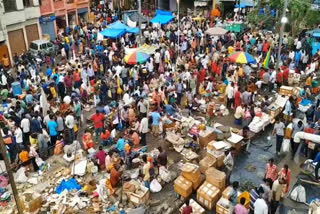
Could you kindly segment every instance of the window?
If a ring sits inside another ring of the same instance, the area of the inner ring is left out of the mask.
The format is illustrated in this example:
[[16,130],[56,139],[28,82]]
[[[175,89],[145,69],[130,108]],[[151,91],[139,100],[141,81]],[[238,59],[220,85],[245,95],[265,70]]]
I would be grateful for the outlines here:
[[16,8],[16,1],[12,0],[3,0],[3,1],[5,12],[10,12],[18,10]]
[[31,43],[30,45],[30,49],[38,50],[38,45],[35,43]]
[[23,0],[23,3],[24,7],[32,7],[33,5],[33,0]]
[[52,43],[47,43],[48,48],[49,48],[53,47]]
[[46,43],[43,44],[42,45],[41,43],[40,48],[44,50],[45,48],[46,50]]

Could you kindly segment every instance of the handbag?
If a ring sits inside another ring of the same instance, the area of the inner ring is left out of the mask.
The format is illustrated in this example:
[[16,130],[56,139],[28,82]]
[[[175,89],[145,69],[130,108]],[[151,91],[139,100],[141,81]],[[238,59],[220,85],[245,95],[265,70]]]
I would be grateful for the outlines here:
[[12,144],[12,140],[11,136],[5,136],[7,137],[3,138],[4,143],[7,145]]

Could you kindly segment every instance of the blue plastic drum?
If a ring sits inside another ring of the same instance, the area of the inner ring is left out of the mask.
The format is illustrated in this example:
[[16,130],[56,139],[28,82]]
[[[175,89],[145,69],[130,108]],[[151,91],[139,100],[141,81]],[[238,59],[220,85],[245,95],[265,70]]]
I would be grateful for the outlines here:
[[21,82],[13,82],[11,85],[13,90],[13,94],[14,96],[18,96],[22,94],[22,89],[20,83]]

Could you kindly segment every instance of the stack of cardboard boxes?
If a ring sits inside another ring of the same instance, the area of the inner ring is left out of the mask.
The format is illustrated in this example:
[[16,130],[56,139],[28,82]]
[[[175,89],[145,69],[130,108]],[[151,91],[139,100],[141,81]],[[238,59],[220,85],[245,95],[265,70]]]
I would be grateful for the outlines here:
[[182,196],[182,197],[187,198],[191,195],[192,191],[198,189],[201,183],[201,175],[200,171],[199,166],[194,164],[189,163],[185,163],[181,169],[181,176],[180,176],[175,180],[174,184],[174,188],[175,192]]
[[182,176],[179,176],[174,182],[174,188],[175,192],[182,196],[184,198],[188,198],[192,193],[192,182],[188,180]]
[[231,144],[224,141],[212,141],[208,144],[207,149],[207,156],[210,156],[216,160],[216,167],[219,168],[223,166],[224,165],[223,161],[225,157],[224,151],[227,149],[231,148]]
[[212,210],[212,209],[216,204],[217,200],[218,201],[220,194],[220,190],[212,184],[206,181],[199,187],[199,188],[197,191],[197,201],[202,205],[206,207],[207,209]]

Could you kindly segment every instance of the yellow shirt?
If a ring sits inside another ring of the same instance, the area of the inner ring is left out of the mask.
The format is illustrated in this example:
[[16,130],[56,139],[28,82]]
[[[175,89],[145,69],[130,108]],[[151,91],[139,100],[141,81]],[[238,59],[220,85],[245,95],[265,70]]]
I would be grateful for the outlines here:
[[30,136],[29,138],[30,144],[36,146],[36,148],[38,144],[38,140],[37,139]]
[[310,77],[308,77],[305,84],[307,86],[311,86],[312,82],[312,78]]
[[239,77],[243,77],[244,76],[244,72],[243,68],[240,67],[238,71],[238,75]]
[[50,90],[53,96],[53,98],[56,98],[56,92],[54,87],[50,87]]
[[228,54],[231,54],[233,52],[233,48],[234,47],[230,46],[228,48]]

